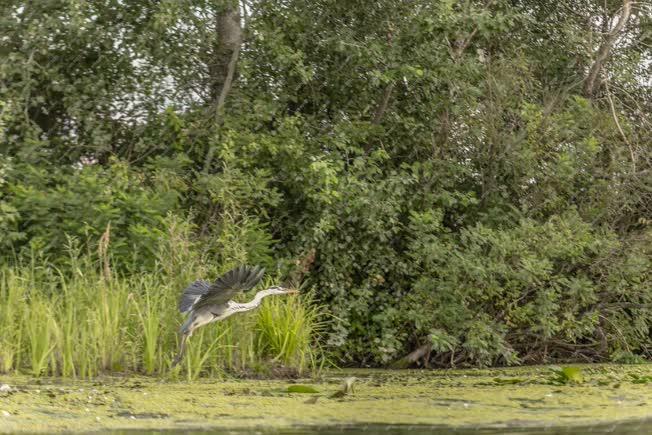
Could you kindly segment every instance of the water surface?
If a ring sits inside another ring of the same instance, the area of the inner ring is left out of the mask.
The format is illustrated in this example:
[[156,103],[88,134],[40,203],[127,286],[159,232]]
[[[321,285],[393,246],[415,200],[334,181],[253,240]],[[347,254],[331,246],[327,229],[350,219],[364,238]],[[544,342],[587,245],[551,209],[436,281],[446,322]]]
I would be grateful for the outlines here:
[[[481,370],[382,371],[374,370],[329,371],[314,379],[278,380],[203,379],[197,382],[141,377],[107,377],[89,381],[54,378],[40,379],[17,376],[0,376],[0,383],[11,386],[10,392],[0,392],[0,433],[45,433],[64,432],[200,434],[239,433],[284,434],[346,434],[351,433],[426,434],[590,434],[594,433],[639,434],[652,433],[652,425],[645,421],[652,416],[652,365],[592,365],[581,367],[582,377],[576,381],[562,382],[550,367],[534,367]],[[338,395],[344,379],[355,377],[353,391]],[[310,386],[312,394],[294,392],[299,385]]]
[[371,434],[380,433],[390,435],[496,435],[502,434],[511,435],[565,435],[569,434],[582,435],[601,434],[624,435],[640,435],[652,433],[652,422],[642,421],[592,425],[579,427],[515,428],[456,428],[418,425],[358,425],[304,428],[288,428],[280,430],[274,430],[262,428],[254,429],[244,429],[189,431],[183,430],[148,431],[132,430],[99,432],[103,435],[218,435],[224,434],[241,435],[245,433],[256,433],[262,435],[338,435]]

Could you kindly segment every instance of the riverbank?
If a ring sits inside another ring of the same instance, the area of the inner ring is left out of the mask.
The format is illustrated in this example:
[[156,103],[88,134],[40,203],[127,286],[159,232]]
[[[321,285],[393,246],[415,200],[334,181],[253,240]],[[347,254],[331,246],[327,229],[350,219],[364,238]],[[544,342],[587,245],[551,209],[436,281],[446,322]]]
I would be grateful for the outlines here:
[[[590,365],[562,373],[549,367],[508,368],[504,369],[412,371],[349,370],[324,372],[318,379],[286,380],[269,380],[205,379],[195,382],[164,381],[145,377],[102,377],[92,381],[0,375],[0,432],[52,432],[120,429],[265,428],[280,429],[301,426],[321,426],[351,424],[433,425],[454,427],[571,426],[644,419],[652,415],[652,365]],[[351,390],[345,393],[341,384],[352,377],[356,377]],[[287,392],[293,390],[304,391],[312,389],[317,392]]]

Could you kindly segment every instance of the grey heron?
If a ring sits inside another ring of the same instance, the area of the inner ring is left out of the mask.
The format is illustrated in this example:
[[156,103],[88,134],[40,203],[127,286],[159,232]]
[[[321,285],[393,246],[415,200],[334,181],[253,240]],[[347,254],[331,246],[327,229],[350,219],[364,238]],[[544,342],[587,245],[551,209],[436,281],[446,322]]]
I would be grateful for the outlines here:
[[196,329],[207,324],[225,319],[233,314],[252,310],[260,306],[263,298],[274,295],[298,293],[297,291],[278,286],[274,286],[258,292],[250,302],[244,303],[239,303],[232,300],[233,297],[242,291],[247,291],[260,282],[264,274],[264,269],[257,266],[239,266],[223,275],[211,284],[203,280],[198,280],[189,285],[182,293],[179,304],[180,313],[189,313],[187,318],[180,328],[181,340],[179,352],[173,362],[173,366],[177,365],[183,357],[187,341]]

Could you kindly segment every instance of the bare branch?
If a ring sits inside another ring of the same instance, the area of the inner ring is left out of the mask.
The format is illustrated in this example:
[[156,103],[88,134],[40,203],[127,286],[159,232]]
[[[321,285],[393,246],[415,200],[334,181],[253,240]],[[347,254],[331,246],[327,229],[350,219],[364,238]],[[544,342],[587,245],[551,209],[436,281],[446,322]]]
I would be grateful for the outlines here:
[[608,32],[602,44],[598,50],[594,62],[589,71],[585,84],[585,93],[590,97],[595,92],[596,83],[605,61],[606,61],[610,54],[613,46],[630,17],[632,9],[632,0],[624,0],[623,6],[621,9],[620,16],[617,23],[610,32]]
[[372,124],[379,125],[387,109],[394,87],[394,83],[389,83],[385,88],[383,93],[383,97],[380,103],[375,112],[373,117]]
[[634,152],[631,144],[627,138],[620,124],[611,95],[608,84],[608,81],[605,81],[605,86],[606,94],[610,107],[612,116],[619,132],[624,141],[628,146],[632,162],[632,168],[633,172],[636,172],[636,160]]

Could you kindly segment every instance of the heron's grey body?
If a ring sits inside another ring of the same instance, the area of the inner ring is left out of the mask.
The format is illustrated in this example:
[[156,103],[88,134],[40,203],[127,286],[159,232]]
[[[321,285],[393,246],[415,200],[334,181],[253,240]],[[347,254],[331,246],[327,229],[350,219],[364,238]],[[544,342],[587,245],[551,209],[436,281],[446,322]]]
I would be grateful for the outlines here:
[[249,290],[259,283],[264,274],[264,269],[257,267],[241,266],[226,273],[212,284],[202,280],[195,281],[183,291],[179,304],[179,308],[182,313],[190,312],[188,317],[181,327],[180,332],[182,336],[180,350],[174,362],[175,366],[182,359],[187,341],[195,329],[210,323],[222,320],[236,313],[256,309],[261,303],[263,298],[269,295],[295,293],[295,291],[276,286],[261,291],[256,294],[253,300],[247,303],[238,303],[230,299],[240,292]]

